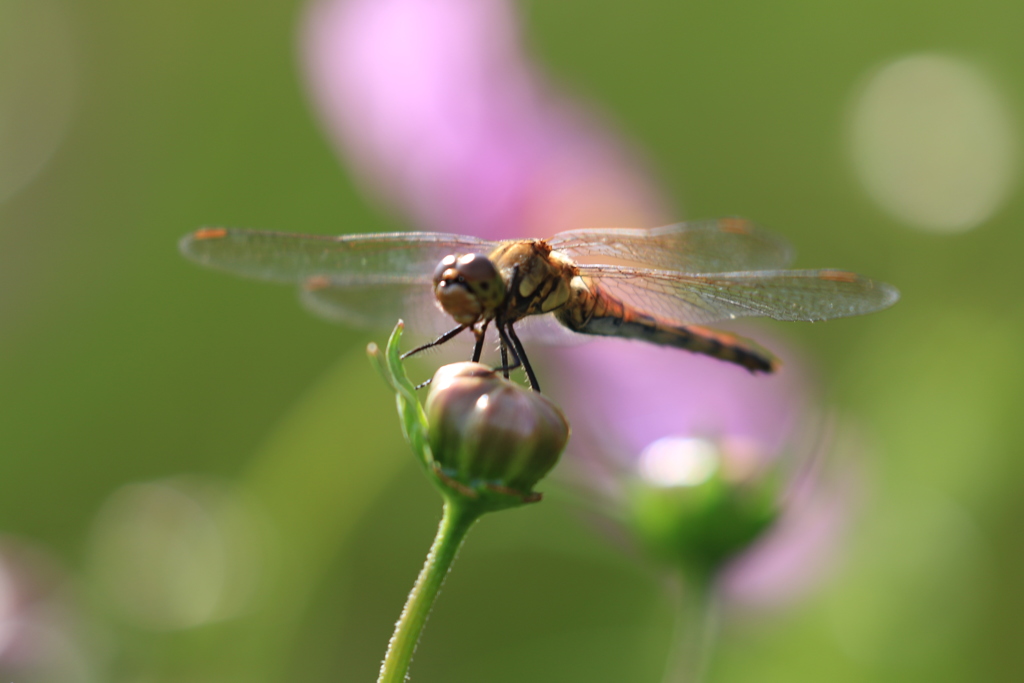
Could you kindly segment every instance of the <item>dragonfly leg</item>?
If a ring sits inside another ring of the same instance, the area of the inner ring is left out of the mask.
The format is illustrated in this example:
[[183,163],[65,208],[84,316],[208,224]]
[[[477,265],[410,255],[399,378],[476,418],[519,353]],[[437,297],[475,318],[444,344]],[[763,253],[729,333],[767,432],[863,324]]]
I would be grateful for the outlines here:
[[[505,380],[509,378],[509,372],[520,366],[520,359],[516,354],[513,346],[505,330],[506,323],[499,319],[496,323],[496,328],[499,334],[500,347],[502,364],[501,367]],[[513,364],[510,366],[508,356],[510,350],[513,355]]]
[[510,338],[514,352],[523,366],[532,389],[539,393],[541,391],[535,374],[531,366],[520,341],[513,328],[511,323],[507,323],[507,327],[508,337]]
[[[509,379],[510,370],[513,369],[509,364],[508,359],[508,352],[510,348],[514,348],[506,333],[505,328],[506,324],[504,320],[499,318],[496,323],[496,328],[499,334],[500,349],[501,355],[501,365],[504,378]],[[513,269],[509,282],[508,291],[514,291],[518,287],[519,279],[519,268],[517,264]],[[515,367],[519,367],[520,361],[517,355],[515,359]]]
[[476,338],[476,342],[472,359],[473,362],[479,362],[480,360],[483,348],[486,330],[490,320],[485,320],[478,329],[474,329],[473,331]]
[[[495,329],[498,329],[502,344],[506,353],[502,366],[494,368],[495,372],[500,369],[505,373],[507,378],[508,373],[522,366],[521,360],[515,352],[514,348],[503,327],[497,324]],[[509,363],[508,357],[508,353],[511,353],[511,363]]]
[[503,328],[501,324],[495,325],[499,333],[501,362],[504,379],[509,379],[509,372],[508,353],[509,345]]
[[438,346],[450,340],[467,328],[467,325],[461,325],[443,334],[434,340],[404,353],[399,357],[403,360],[424,350]]
[[[531,388],[540,393],[539,384],[533,371],[525,355],[522,345],[510,324],[499,321],[496,325],[501,342],[502,362],[503,375],[508,379],[510,370],[516,369],[521,365],[526,372]],[[508,362],[508,352],[512,352],[513,362],[511,366]]]

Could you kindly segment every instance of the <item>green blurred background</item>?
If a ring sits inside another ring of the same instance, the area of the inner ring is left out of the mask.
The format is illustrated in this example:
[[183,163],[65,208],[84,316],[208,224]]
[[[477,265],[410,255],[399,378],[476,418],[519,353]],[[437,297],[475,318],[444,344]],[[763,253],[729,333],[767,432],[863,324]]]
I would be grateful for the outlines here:
[[[434,531],[440,505],[401,441],[391,397],[369,368],[362,349],[376,335],[330,326],[302,311],[293,291],[212,274],[181,259],[175,242],[194,227],[217,224],[324,233],[385,231],[410,227],[360,193],[314,119],[295,57],[303,2],[135,2],[116,0],[55,3],[40,20],[31,1],[0,0],[0,95],[15,124],[65,130],[44,167],[0,206],[0,532],[49,556],[81,660],[61,672],[67,681],[372,681],[393,623]],[[904,298],[892,311],[842,323],[770,328],[797,340],[817,358],[830,400],[862,433],[858,508],[852,532],[825,583],[804,598],[774,612],[727,614],[711,681],[1024,681],[1024,480],[1022,251],[1024,208],[1017,175],[1007,173],[1005,195],[976,227],[953,233],[915,228],[873,201],[860,182],[849,149],[851,106],[875,68],[910,54],[938,52],[971,63],[995,90],[1012,129],[1005,146],[1014,154],[1024,98],[1024,4],[1001,2],[720,3],[660,2],[521,2],[528,49],[554,80],[601,111],[642,151],[688,217],[745,215],[787,236],[799,249],[798,265],[849,267],[898,285]],[[603,537],[557,489],[544,504],[486,519],[471,536],[433,615],[412,670],[416,681],[658,681],[673,617],[657,572]],[[111,597],[120,579],[105,564],[123,548],[102,533],[105,518],[143,537],[140,570],[186,562],[120,605]],[[167,505],[167,529],[199,534],[172,552],[118,514],[156,490]],[[32,84],[67,82],[67,94],[50,97]],[[30,31],[59,25],[57,48]],[[173,616],[146,623],[146,599]],[[237,527],[237,553],[216,540]],[[185,552],[207,543],[215,560]],[[206,590],[216,607],[194,597]]]

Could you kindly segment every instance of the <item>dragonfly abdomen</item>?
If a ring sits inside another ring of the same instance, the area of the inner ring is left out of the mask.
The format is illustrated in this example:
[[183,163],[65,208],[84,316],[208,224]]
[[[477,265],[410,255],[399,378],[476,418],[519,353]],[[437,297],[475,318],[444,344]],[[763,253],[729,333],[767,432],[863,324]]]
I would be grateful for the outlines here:
[[753,343],[733,335],[703,327],[679,325],[669,320],[634,309],[602,289],[590,286],[594,288],[574,288],[573,301],[555,312],[561,324],[576,332],[585,334],[636,339],[655,344],[683,349],[743,366],[752,372],[773,372],[777,366],[775,359],[767,352],[757,348]]

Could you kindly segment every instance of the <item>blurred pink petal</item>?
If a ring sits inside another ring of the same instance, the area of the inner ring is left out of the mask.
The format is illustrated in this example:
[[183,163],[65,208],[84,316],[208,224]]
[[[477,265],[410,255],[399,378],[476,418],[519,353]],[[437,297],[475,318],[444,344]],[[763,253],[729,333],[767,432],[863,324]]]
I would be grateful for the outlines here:
[[841,540],[849,522],[850,494],[847,486],[831,478],[826,482],[820,481],[794,497],[774,527],[762,538],[728,567],[721,578],[726,595],[738,604],[774,607],[796,600],[826,576],[841,550]]
[[34,547],[10,537],[1,537],[0,542],[0,679],[19,681],[66,681],[70,683],[91,680],[93,675],[87,654],[82,648],[71,606],[65,594],[66,578],[47,554]]
[[511,5],[503,0],[318,0],[309,7],[304,30],[304,59],[311,93],[324,127],[371,190],[409,213],[420,228],[498,238],[547,235],[558,230],[596,224],[651,224],[665,219],[655,192],[636,160],[588,115],[552,94],[521,52],[518,27]]
[[781,370],[771,375],[754,375],[742,367],[684,351],[625,340],[603,339],[576,347],[550,350],[547,354],[559,375],[572,375],[572,382],[564,382],[562,399],[570,419],[596,433],[612,431],[616,449],[625,459],[639,453],[655,438],[670,435],[743,438],[757,443],[760,450],[768,454],[779,454],[807,414],[806,381],[798,364],[784,357]]

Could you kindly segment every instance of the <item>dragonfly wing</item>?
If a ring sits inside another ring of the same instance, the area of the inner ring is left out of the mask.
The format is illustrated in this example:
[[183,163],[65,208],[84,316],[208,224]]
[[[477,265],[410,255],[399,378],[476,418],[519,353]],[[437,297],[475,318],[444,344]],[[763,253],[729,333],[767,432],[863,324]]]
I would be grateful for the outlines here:
[[221,228],[204,228],[187,236],[179,243],[182,253],[198,263],[239,275],[266,280],[298,284],[313,276],[374,276],[404,278],[410,276],[430,276],[441,259],[450,254],[488,253],[498,244],[468,236],[437,233],[393,233],[328,236]]
[[573,230],[559,233],[547,241],[555,249],[575,259],[598,257],[652,268],[697,273],[711,273],[784,268],[793,260],[793,250],[784,239],[744,219],[725,218],[712,220],[688,222],[647,230],[643,229],[610,228]]
[[850,272],[834,270],[782,270],[704,274],[690,274],[617,266],[580,266],[580,276],[592,279],[600,287],[640,311],[660,316],[682,325],[701,324],[743,317],[766,317],[786,321],[817,321],[864,314],[891,306],[898,300],[899,294],[895,287]]
[[301,300],[308,309],[326,319],[358,327],[385,329],[391,329],[399,319],[403,319],[409,333],[434,338],[458,325],[435,302],[430,277],[410,277],[403,280],[396,278],[314,276],[305,281],[301,290]]

